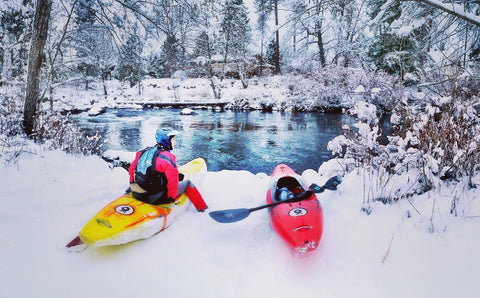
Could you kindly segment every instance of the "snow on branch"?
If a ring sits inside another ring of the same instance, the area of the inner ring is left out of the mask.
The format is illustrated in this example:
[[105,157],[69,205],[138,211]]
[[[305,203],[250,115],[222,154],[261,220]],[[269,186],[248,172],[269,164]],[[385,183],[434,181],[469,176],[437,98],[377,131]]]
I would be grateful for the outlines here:
[[466,11],[464,6],[459,4],[453,3],[445,3],[438,0],[399,0],[402,1],[410,1],[421,2],[432,6],[464,20],[470,23],[480,27],[480,16],[478,16],[473,13]]

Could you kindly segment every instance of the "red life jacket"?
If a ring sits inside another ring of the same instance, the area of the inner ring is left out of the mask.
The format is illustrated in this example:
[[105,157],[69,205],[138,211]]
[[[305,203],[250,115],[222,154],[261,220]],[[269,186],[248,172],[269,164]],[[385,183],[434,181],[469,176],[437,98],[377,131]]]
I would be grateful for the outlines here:
[[[146,193],[133,193],[135,198],[150,204],[158,205],[172,202],[173,197],[168,195],[169,178],[165,172],[159,170],[159,163],[165,168],[169,165],[176,170],[175,176],[178,176],[178,171],[176,165],[174,156],[166,151],[159,147],[148,147],[137,154],[136,162],[134,172],[134,181],[142,188],[148,192]],[[175,187],[178,190],[178,182],[177,180]],[[170,186],[173,187],[172,182]]]

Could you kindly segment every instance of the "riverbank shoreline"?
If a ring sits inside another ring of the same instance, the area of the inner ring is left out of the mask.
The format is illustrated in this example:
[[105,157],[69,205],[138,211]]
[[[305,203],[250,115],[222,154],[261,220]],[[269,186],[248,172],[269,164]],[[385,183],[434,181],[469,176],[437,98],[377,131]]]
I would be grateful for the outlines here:
[[[205,78],[177,78],[145,79],[133,86],[114,80],[102,82],[89,82],[87,90],[84,85],[60,86],[54,89],[52,93],[42,101],[43,109],[53,108],[63,114],[88,112],[93,116],[100,113],[107,108],[113,108],[117,109],[128,108],[140,109],[178,107],[195,109],[230,110],[257,110],[266,111],[321,112],[344,113],[359,101],[366,101],[374,104],[384,111],[391,110],[393,101],[405,96],[405,88],[391,77],[383,75],[374,76],[357,69],[344,69],[332,68],[315,72],[311,74],[291,74],[248,79],[246,89],[240,80],[230,79],[216,80]],[[408,97],[416,97],[423,96],[410,91]],[[216,88],[215,94],[212,88]]]

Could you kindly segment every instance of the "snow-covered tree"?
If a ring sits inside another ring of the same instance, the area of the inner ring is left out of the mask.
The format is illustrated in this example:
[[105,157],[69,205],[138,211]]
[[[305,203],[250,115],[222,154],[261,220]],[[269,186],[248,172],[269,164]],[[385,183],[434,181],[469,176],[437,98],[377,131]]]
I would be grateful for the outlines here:
[[168,35],[162,47],[162,50],[160,58],[160,63],[163,70],[163,77],[170,77],[174,72],[178,70],[183,69],[185,60],[182,54],[182,49],[179,42],[175,36]]
[[276,54],[276,44],[275,39],[272,39],[268,42],[265,57],[265,62],[268,64],[273,65],[275,64]]
[[263,74],[264,54],[264,50],[267,31],[269,27],[268,22],[272,9],[271,5],[269,0],[255,0],[254,3],[256,12],[258,15],[256,27],[260,34],[261,39],[260,40],[260,59],[259,57],[260,63],[260,76],[264,75]]
[[251,29],[249,24],[248,11],[242,0],[226,0],[225,6],[223,7],[222,12],[223,19],[221,23],[221,28],[224,62],[227,63],[229,59],[237,60],[238,59],[245,59],[248,51],[248,47],[251,36]]
[[340,63],[345,67],[355,66],[354,67],[362,66],[366,60],[366,51],[363,46],[366,41],[365,31],[367,26],[366,18],[367,8],[365,1],[353,0],[342,0],[338,1],[335,1],[331,4],[330,9],[333,23],[332,25],[334,34],[333,35],[334,44],[333,63],[336,64]]
[[75,34],[75,46],[77,53],[77,69],[82,75],[85,81],[85,88],[87,91],[89,82],[95,77],[98,77],[100,73],[97,62],[99,59],[97,48],[98,32],[95,27],[96,13],[94,8],[95,0],[84,0],[81,4],[76,6],[75,11],[75,23],[77,27]]
[[226,0],[226,2],[222,12],[223,19],[221,23],[221,30],[223,54],[224,66],[223,74],[227,73],[225,68],[230,58],[235,64],[237,69],[236,70],[245,89],[248,86],[245,79],[245,65],[247,58],[248,48],[251,37],[251,29],[249,24],[248,11],[242,0]]
[[15,80],[21,80],[26,71],[28,50],[29,34],[29,26],[33,18],[33,0],[25,0],[23,1],[5,1],[0,8],[0,83]]
[[285,1],[281,0],[255,0],[254,4],[256,11],[258,14],[257,28],[260,32],[262,37],[261,40],[261,45],[262,49],[266,42],[271,39],[270,36],[265,35],[267,31],[268,27],[267,21],[269,20],[271,14],[273,13],[274,17],[274,25],[273,32],[275,43],[275,58],[274,62],[275,70],[276,75],[281,73],[280,63],[281,65],[280,56],[280,37],[279,30],[281,26],[279,16],[279,10],[282,9],[280,6]]
[[132,87],[137,83],[139,83],[144,74],[143,67],[143,63],[141,55],[143,47],[143,43],[140,38],[136,25],[133,29],[132,33],[128,35],[126,42],[121,46],[119,59],[118,61],[118,65],[116,69],[116,77],[121,80],[126,80],[130,82],[130,87]]
[[221,88],[213,68],[214,57],[221,53],[220,41],[220,23],[221,21],[220,16],[221,6],[218,0],[203,0],[200,13],[197,20],[196,35],[196,44],[198,47],[195,53],[194,58],[200,68],[203,68],[206,75],[210,80],[210,84],[215,98],[221,98]]
[[154,36],[152,38],[163,40],[162,53],[160,54],[165,65],[161,67],[166,73],[162,75],[169,77],[176,69],[183,69],[187,66],[190,59],[190,51],[193,46],[193,41],[195,37],[194,30],[198,16],[200,4],[196,1],[183,1],[165,0],[159,1],[153,5],[153,14],[152,18],[153,22],[148,26],[149,32],[146,33]]
[[373,63],[379,68],[393,74],[398,74],[403,80],[407,73],[416,72],[417,68],[422,46],[422,40],[420,34],[415,34],[414,30],[422,30],[421,23],[415,22],[409,14],[409,21],[404,20],[407,15],[405,13],[408,4],[387,0],[385,1],[371,1],[372,16],[374,26],[373,30],[376,34],[370,46],[368,55],[373,59]]
[[[292,33],[295,38],[295,55],[304,57],[304,60],[312,60],[317,61],[322,67],[326,66],[327,62],[325,34],[327,29],[328,20],[327,18],[329,1],[323,0],[295,0],[289,3],[292,12],[290,16],[290,25],[292,28]],[[309,48],[313,45],[313,49]]]
[[25,134],[35,138],[37,114],[37,106],[40,100],[40,75],[42,67],[42,58],[44,54],[44,50],[48,32],[49,22],[52,4],[49,0],[37,0],[36,4],[34,20],[33,21],[33,29],[28,58],[28,66],[26,92],[24,107],[24,120],[23,122]]

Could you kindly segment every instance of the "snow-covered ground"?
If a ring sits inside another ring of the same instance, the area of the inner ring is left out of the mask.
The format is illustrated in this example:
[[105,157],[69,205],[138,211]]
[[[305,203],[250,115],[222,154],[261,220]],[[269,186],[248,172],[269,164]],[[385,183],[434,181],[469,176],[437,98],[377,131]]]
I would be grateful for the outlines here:
[[[361,171],[347,173],[337,191],[327,191],[318,195],[323,207],[325,222],[324,234],[317,250],[307,255],[295,255],[270,228],[267,210],[254,212],[247,218],[237,223],[221,224],[212,220],[207,213],[199,213],[192,208],[163,232],[149,239],[114,247],[89,248],[81,253],[68,253],[63,248],[99,209],[123,193],[128,184],[128,173],[122,168],[111,168],[101,158],[72,156],[59,151],[45,151],[40,147],[28,145],[36,154],[23,153],[16,163],[5,165],[4,158],[0,158],[1,203],[0,218],[0,297],[219,297],[393,297],[478,297],[480,268],[480,193],[478,189],[466,191],[462,182],[454,186],[445,184],[433,191],[388,206],[376,201],[369,216],[361,211],[364,187]],[[209,206],[208,211],[233,208],[252,207],[264,204],[268,173],[251,173],[244,171],[209,172],[199,188]],[[318,168],[302,173],[308,181],[320,184],[338,172],[337,161],[333,160]],[[458,217],[451,215],[450,210],[455,197]]]

